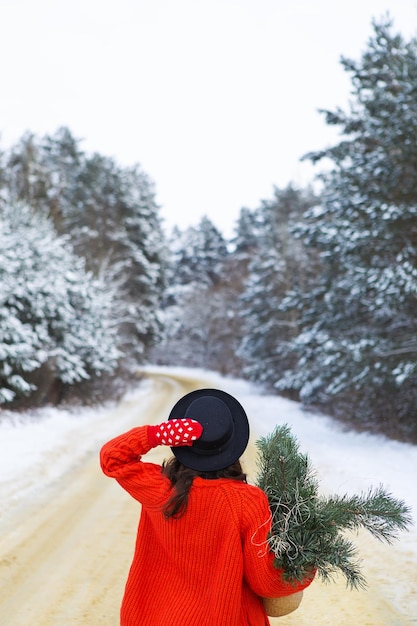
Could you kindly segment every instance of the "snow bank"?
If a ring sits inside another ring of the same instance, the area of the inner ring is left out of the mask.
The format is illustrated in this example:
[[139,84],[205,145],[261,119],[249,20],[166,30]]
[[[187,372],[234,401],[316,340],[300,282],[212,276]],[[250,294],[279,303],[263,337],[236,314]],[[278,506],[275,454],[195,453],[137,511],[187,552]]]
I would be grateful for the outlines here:
[[101,408],[85,408],[81,410],[60,410],[53,408],[47,408],[21,415],[3,411],[1,415],[0,428],[0,499],[2,503],[0,514],[0,520],[16,502],[59,479],[68,469],[77,465],[91,452],[97,453],[104,441],[115,435],[133,420],[136,403],[146,401],[150,383],[144,380],[134,394],[127,395],[123,402],[123,410],[118,415],[116,406],[111,404]]

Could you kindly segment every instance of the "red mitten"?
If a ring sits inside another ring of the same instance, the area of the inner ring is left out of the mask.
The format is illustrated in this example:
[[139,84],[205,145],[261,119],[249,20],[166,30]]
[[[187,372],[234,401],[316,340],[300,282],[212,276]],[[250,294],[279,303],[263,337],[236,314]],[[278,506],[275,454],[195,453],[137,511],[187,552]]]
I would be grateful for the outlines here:
[[155,447],[159,445],[167,445],[172,447],[181,446],[192,446],[194,442],[201,436],[203,429],[202,425],[197,421],[190,419],[172,419],[161,424],[148,426],[148,439],[150,447]]

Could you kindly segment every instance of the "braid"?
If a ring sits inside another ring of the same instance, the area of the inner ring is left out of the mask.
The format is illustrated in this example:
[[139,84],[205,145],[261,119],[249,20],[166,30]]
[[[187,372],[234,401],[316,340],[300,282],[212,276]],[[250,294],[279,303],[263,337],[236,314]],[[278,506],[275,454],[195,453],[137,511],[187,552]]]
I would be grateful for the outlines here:
[[172,517],[176,519],[180,518],[186,511],[188,504],[189,493],[194,479],[196,477],[212,480],[220,478],[229,478],[246,482],[246,474],[244,474],[239,460],[227,468],[212,472],[200,472],[184,466],[184,465],[174,457],[167,462],[163,462],[162,472],[170,481],[173,488],[171,496],[163,509],[164,516],[168,519]]

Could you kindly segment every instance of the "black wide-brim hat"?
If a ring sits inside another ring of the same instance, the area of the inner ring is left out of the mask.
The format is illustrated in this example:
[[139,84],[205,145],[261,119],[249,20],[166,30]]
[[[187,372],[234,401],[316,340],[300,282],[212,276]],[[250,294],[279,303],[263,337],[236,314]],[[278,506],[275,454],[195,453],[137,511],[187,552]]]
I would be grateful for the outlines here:
[[168,419],[189,418],[198,421],[203,427],[202,436],[190,446],[173,447],[172,451],[176,458],[185,466],[198,471],[209,472],[227,468],[238,460],[245,450],[249,439],[249,425],[247,416],[241,404],[232,395],[217,389],[200,389],[189,393],[180,399],[173,408]]

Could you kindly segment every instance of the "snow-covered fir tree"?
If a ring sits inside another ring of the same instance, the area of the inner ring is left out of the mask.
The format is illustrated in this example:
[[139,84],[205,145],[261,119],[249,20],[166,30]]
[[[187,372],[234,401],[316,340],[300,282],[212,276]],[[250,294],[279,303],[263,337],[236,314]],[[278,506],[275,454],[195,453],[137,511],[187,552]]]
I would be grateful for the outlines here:
[[290,289],[304,288],[315,268],[312,255],[308,255],[306,249],[293,233],[293,227],[301,219],[306,209],[317,202],[311,190],[299,190],[290,185],[285,189],[274,188],[274,197],[270,200],[264,200],[258,210],[257,225],[257,244],[252,250],[249,274],[241,300],[240,315],[242,319],[244,331],[239,351],[245,364],[244,371],[250,378],[264,383],[273,384],[288,366],[291,358],[286,349],[287,344],[298,332],[298,317],[296,312],[285,312],[281,306],[284,298]]
[[258,247],[259,239],[259,228],[263,227],[259,221],[258,211],[243,207],[240,211],[236,223],[234,236],[231,241],[233,248],[233,255],[242,259],[249,259],[254,250]]
[[99,277],[105,278],[113,287],[117,285],[120,324],[119,333],[124,339],[124,353],[140,361],[159,336],[160,326],[159,308],[164,284],[165,241],[155,197],[154,185],[140,167],[122,168],[112,159],[98,154],[86,155],[80,148],[80,142],[65,128],[60,128],[54,135],[38,138],[32,135],[25,136],[10,152],[7,163],[6,194],[10,202],[24,201],[35,210],[52,217],[58,233],[69,235],[75,252],[85,259],[86,267]]
[[38,402],[49,399],[52,386],[73,384],[110,372],[116,367],[119,354],[116,329],[112,315],[112,293],[106,285],[86,271],[84,261],[75,255],[66,239],[57,236],[50,220],[25,205],[4,205],[0,212],[0,403],[8,403],[35,392],[39,394]]
[[45,201],[48,195],[49,181],[48,173],[42,161],[42,151],[37,138],[33,133],[26,132],[21,138],[5,155],[5,161],[3,173],[4,195],[5,199],[10,203],[24,202],[34,209],[38,209],[45,206]]
[[221,267],[228,253],[224,237],[208,217],[204,216],[197,226],[190,226],[182,232],[176,227],[171,238],[171,249],[172,253],[171,272],[176,284],[183,285],[194,283],[200,286],[216,284],[221,273]]
[[165,332],[163,340],[152,355],[158,362],[190,365],[210,368],[223,371],[229,371],[235,367],[235,356],[228,350],[234,334],[233,314],[230,308],[230,294],[232,289],[227,274],[229,255],[226,242],[222,234],[207,217],[203,217],[197,226],[191,226],[182,231],[178,227],[174,228],[170,241],[171,261],[169,267],[164,311],[165,321]]
[[374,24],[374,33],[359,61],[342,59],[343,68],[351,75],[352,99],[348,111],[325,112],[327,123],[338,127],[342,138],[334,147],[308,155],[314,163],[324,158],[332,165],[331,170],[323,174],[324,190],[321,207],[311,210],[302,232],[304,242],[320,251],[323,271],[314,288],[291,296],[287,302],[289,310],[301,312],[300,332],[292,343],[292,353],[297,357],[294,365],[279,382],[279,389],[297,389],[304,401],[331,408],[338,414],[403,438],[417,439],[417,316],[417,40],[406,42],[400,35],[394,34],[392,25],[385,21]]

